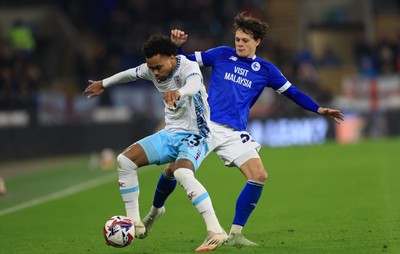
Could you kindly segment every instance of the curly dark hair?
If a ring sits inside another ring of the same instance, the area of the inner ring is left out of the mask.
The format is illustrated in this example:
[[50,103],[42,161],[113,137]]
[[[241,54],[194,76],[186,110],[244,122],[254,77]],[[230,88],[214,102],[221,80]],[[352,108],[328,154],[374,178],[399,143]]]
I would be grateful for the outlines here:
[[241,12],[235,16],[234,21],[233,27],[235,32],[239,29],[253,37],[253,39],[258,40],[258,39],[262,40],[266,37],[268,29],[269,29],[269,24],[256,18],[251,16],[251,15],[246,12]]
[[159,34],[155,34],[157,35],[153,35],[143,44],[142,51],[146,58],[150,58],[158,54],[168,56],[173,56],[178,54],[178,49],[176,45],[172,43],[170,38],[167,36]]

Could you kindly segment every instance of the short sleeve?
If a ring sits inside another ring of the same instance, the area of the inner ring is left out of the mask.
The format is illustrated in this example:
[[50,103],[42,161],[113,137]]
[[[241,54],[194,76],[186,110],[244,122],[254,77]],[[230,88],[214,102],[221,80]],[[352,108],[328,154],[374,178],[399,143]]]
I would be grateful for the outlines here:
[[215,62],[218,58],[225,50],[229,48],[230,47],[222,46],[220,47],[218,47],[210,49],[206,51],[200,52],[195,52],[195,56],[196,60],[201,67],[205,66],[205,67],[209,66],[213,66]]

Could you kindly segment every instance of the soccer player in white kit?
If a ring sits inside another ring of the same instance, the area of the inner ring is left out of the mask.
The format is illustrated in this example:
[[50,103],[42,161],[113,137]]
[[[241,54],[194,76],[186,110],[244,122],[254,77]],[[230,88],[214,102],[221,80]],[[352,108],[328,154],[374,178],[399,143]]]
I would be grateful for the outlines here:
[[[211,113],[212,149],[219,156],[226,166],[234,166],[240,169],[247,181],[237,200],[235,214],[230,231],[227,244],[235,246],[253,246],[258,245],[242,236],[242,230],[260,198],[267,175],[258,153],[260,146],[247,131],[247,126],[249,111],[261,94],[265,87],[270,87],[280,94],[284,95],[305,109],[330,118],[339,123],[344,120],[344,115],[339,110],[321,107],[308,96],[300,91],[288,81],[275,65],[256,56],[256,49],[266,35],[268,28],[268,24],[244,13],[240,13],[234,18],[235,48],[224,46],[218,47],[188,55],[179,47],[179,51],[189,59],[195,61],[202,67],[212,67],[211,77],[208,90]],[[172,185],[166,184],[166,177],[161,177],[156,190],[152,208],[162,208],[167,197],[173,190]],[[180,46],[186,42],[188,36],[183,31],[176,29],[171,31],[171,39],[176,45]],[[154,222],[159,216],[151,210],[143,221],[147,228],[151,229]],[[176,165],[170,164],[164,171],[164,175],[169,176]]]
[[[143,52],[147,62],[138,66],[116,74],[100,81],[89,81],[90,85],[85,89],[84,93],[89,99],[101,94],[105,88],[115,84],[143,79],[151,81],[163,96],[165,107],[165,129],[142,139],[128,147],[117,157],[118,165],[119,188],[124,202],[127,216],[133,220],[136,228],[136,236],[144,239],[147,235],[146,229],[141,220],[139,209],[139,184],[137,170],[143,166],[153,164],[162,164],[174,162],[175,167],[172,174],[173,178],[183,187],[192,203],[203,217],[207,228],[206,240],[194,251],[199,252],[211,251],[226,241],[227,235],[220,225],[214,210],[208,193],[201,183],[194,177],[194,173],[199,167],[209,150],[209,107],[207,101],[207,96],[198,64],[188,60],[185,56],[177,55],[178,51],[177,46],[171,42],[169,36],[155,35],[143,44]],[[159,214],[165,213],[165,207],[154,210]]]

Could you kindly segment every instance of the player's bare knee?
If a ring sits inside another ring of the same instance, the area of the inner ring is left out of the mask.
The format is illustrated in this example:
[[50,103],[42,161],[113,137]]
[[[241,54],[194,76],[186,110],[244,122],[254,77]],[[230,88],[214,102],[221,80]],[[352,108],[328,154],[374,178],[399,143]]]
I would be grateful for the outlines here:
[[186,168],[192,170],[194,173],[194,166],[192,162],[188,159],[180,159],[175,162],[175,167],[173,168],[172,169],[174,173],[176,169],[181,168]]
[[264,182],[268,179],[268,175],[266,171],[264,170],[261,172],[260,173],[257,178],[259,178],[256,180],[260,182]]
[[174,177],[174,172],[176,168],[175,163],[171,163],[167,164],[164,170],[164,172],[167,176],[172,177]]
[[248,180],[252,180],[257,182],[264,183],[268,177],[268,175],[264,169],[262,168],[258,168],[251,170],[250,178],[249,176],[248,179]]

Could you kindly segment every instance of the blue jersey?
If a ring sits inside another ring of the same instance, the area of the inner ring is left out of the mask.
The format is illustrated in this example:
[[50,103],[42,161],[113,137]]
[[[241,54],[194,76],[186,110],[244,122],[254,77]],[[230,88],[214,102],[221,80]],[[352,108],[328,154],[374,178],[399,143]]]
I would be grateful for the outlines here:
[[[211,110],[211,120],[218,123],[230,126],[237,130],[242,131],[246,130],[247,126],[250,109],[254,104],[262,93],[265,87],[271,87],[279,93],[283,93],[289,91],[286,95],[304,108],[316,112],[319,106],[307,96],[298,90],[289,82],[275,65],[258,57],[248,58],[239,57],[233,48],[222,46],[202,52],[195,52],[195,54],[187,55],[188,59],[195,61],[202,67],[212,66],[211,77],[208,90],[209,97],[208,100]],[[180,48],[182,54],[182,49]]]

